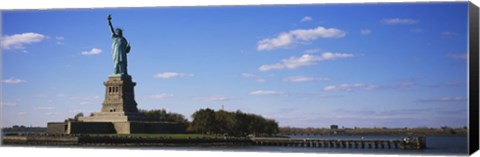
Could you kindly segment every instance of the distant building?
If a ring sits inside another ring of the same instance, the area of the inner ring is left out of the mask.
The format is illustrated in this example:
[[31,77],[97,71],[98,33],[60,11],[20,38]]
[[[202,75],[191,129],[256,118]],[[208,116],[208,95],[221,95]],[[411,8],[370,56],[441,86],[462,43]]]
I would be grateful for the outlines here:
[[338,125],[332,125],[331,124],[330,129],[335,130],[339,129],[338,128]]

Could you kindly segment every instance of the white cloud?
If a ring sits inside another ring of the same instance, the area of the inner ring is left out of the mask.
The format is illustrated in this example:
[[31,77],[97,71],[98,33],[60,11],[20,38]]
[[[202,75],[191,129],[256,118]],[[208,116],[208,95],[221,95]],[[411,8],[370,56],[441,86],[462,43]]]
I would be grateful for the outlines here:
[[54,38],[58,41],[55,42],[59,45],[63,44],[63,40],[66,39],[62,36],[57,36]]
[[248,94],[250,95],[254,95],[258,96],[263,95],[272,95],[283,96],[287,95],[283,92],[278,91],[264,90],[256,90],[258,91],[253,91]]
[[263,71],[275,70],[286,69],[296,69],[301,67],[314,65],[318,63],[317,62],[329,60],[334,60],[344,58],[348,58],[353,57],[353,54],[324,52],[323,54],[319,55],[303,54],[303,55],[299,57],[293,56],[289,58],[280,60],[280,63],[271,64],[263,65],[258,68],[258,70]]
[[152,99],[161,100],[175,96],[173,94],[163,93],[160,94],[152,95],[144,97],[147,99]]
[[414,24],[418,22],[417,20],[409,19],[393,18],[389,18],[391,19],[383,19],[383,21],[381,21],[385,24],[394,25],[400,24],[398,25],[402,24],[404,25],[407,24]]
[[276,37],[277,38],[264,39],[258,42],[257,45],[257,50],[260,51],[270,50],[281,47],[287,47],[293,44],[294,40],[292,36],[290,34],[286,33],[281,33],[281,34]]
[[372,33],[372,30],[368,29],[362,29],[364,30],[360,30],[360,33],[363,35],[368,35]]
[[48,37],[42,34],[30,32],[27,33],[17,34],[16,34],[8,36],[3,36],[0,41],[1,45],[1,48],[4,49],[8,50],[11,49],[25,49],[25,45],[28,44],[37,43],[35,42],[40,42]]
[[301,21],[302,22],[312,21],[314,19],[309,16],[306,16],[302,18]]
[[272,50],[278,48],[285,48],[294,44],[298,42],[315,40],[319,38],[340,38],[345,36],[346,34],[345,32],[339,29],[333,28],[325,28],[320,26],[320,27],[315,28],[311,29],[299,29],[290,31],[286,33],[284,32],[280,33],[277,37],[273,38],[269,38],[261,40],[257,43],[257,50],[260,51],[265,51]]
[[458,101],[466,101],[467,99],[463,97],[443,97],[439,99],[441,101],[448,102],[455,101],[453,102]]
[[242,75],[241,73],[242,77],[249,78],[255,77],[255,74],[247,73],[242,73]]
[[373,90],[378,88],[378,86],[374,85],[370,85],[362,83],[357,83],[353,84],[345,84],[335,85],[331,85],[324,87],[324,91],[346,91],[363,90]]
[[171,72],[162,72],[164,73],[159,73],[154,75],[155,78],[160,78],[165,79],[177,77],[191,77],[195,75],[186,73]]
[[314,49],[308,49],[303,52],[305,53],[315,53],[320,51],[320,49],[316,48]]
[[228,101],[233,99],[231,97],[221,96],[209,96],[207,97],[200,97],[194,98],[194,99],[206,101]]
[[466,53],[462,53],[460,54],[449,54],[448,57],[452,59],[459,59],[466,60],[467,58],[467,54]]
[[28,82],[25,80],[13,78],[8,78],[10,79],[2,80],[3,83],[10,84],[16,84]]
[[330,80],[330,78],[322,77],[315,78],[315,77],[298,76],[291,76],[293,77],[288,77],[283,79],[284,81],[289,82],[302,82],[319,81],[326,81]]
[[96,55],[101,53],[102,51],[102,50],[97,48],[93,48],[89,51],[82,51],[81,54],[84,55]]
[[0,106],[5,106],[3,107],[10,106],[8,107],[17,106],[17,103],[13,102],[0,102]]
[[263,65],[258,68],[258,70],[262,71],[266,71],[280,69],[284,69],[285,67],[285,66],[279,63],[276,64],[264,65]]
[[441,102],[445,103],[450,102],[465,102],[468,100],[464,97],[460,97],[456,96],[458,97],[444,97],[433,99],[420,99],[421,102]]
[[321,99],[328,98],[341,97],[344,95],[329,95],[325,94],[313,93],[298,93],[293,96],[296,96],[301,97],[316,98],[323,98]]

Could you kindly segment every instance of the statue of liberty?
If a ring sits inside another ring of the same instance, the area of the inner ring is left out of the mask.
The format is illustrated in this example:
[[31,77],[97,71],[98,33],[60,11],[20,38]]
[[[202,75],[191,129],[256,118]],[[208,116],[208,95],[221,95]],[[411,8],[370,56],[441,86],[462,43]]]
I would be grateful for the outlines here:
[[114,29],[111,22],[111,15],[109,14],[107,19],[109,24],[110,30],[112,34],[112,41],[113,39],[112,48],[113,55],[114,69],[114,75],[128,75],[127,70],[127,53],[129,53],[130,49],[130,45],[127,41],[123,36],[123,30],[119,28]]

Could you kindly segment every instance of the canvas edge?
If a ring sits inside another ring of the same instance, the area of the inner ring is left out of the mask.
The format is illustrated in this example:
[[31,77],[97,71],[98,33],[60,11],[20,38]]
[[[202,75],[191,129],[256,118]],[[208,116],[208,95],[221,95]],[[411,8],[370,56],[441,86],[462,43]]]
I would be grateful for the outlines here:
[[468,141],[469,145],[469,154],[471,155],[479,149],[479,8],[473,3],[469,2],[468,11],[469,9],[469,24],[468,22],[469,30],[469,41],[468,45],[469,51],[468,57],[469,67],[469,92],[469,117],[468,121],[469,125],[469,131],[468,133],[469,137]]

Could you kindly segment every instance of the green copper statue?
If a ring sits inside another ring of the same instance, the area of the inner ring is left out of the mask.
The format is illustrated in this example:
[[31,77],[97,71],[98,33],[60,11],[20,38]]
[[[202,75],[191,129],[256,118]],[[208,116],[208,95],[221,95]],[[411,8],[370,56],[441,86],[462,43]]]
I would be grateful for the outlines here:
[[111,22],[111,15],[109,14],[107,19],[109,24],[110,30],[112,34],[112,38],[113,42],[112,47],[113,53],[114,71],[114,75],[128,75],[127,70],[127,53],[129,53],[130,49],[130,45],[127,41],[123,36],[122,29],[118,28],[114,29]]

